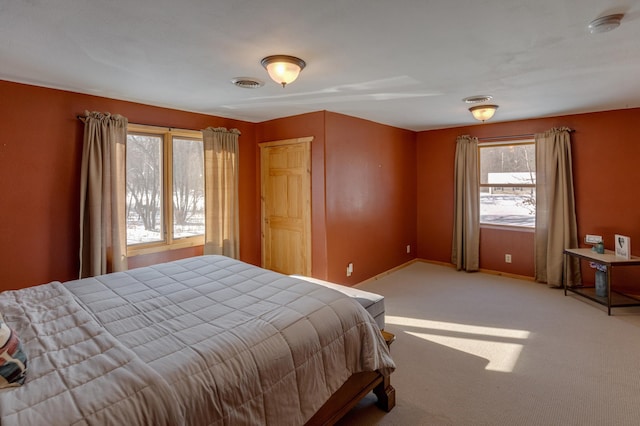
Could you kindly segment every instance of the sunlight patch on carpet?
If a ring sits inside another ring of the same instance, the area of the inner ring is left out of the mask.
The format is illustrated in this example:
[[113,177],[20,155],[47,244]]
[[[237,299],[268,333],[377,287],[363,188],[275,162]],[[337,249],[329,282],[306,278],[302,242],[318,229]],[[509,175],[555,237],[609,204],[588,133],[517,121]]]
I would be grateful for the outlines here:
[[523,330],[480,326],[403,317],[386,316],[385,323],[419,329],[422,331],[412,331],[404,330],[407,334],[488,360],[485,370],[504,372],[512,372],[523,348],[523,343],[518,342],[496,341],[496,338],[503,340],[514,340],[518,341],[528,339],[530,332]]

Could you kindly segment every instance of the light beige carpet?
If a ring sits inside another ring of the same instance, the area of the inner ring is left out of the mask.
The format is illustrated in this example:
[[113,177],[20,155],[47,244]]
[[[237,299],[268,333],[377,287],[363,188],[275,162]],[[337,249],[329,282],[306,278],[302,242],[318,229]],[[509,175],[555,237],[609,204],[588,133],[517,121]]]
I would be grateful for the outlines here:
[[532,282],[487,274],[458,272],[446,266],[417,262],[358,288],[385,295],[387,330],[398,336],[390,349],[398,368],[390,379],[396,390],[397,406],[388,414],[374,406],[375,398],[371,393],[341,421],[343,425],[640,425],[640,308],[612,309],[613,316],[607,316],[605,308],[575,296],[565,296],[563,291]]

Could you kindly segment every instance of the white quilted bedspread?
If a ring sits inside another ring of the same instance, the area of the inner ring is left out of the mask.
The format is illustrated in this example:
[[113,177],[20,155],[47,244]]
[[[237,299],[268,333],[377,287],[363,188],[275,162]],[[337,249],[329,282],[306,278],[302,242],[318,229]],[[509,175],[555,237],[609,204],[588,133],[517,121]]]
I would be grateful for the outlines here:
[[[61,406],[51,405],[51,411],[38,409],[39,399],[47,403],[49,393],[61,391],[58,397],[74,408],[96,405],[95,394],[81,392],[80,400],[72,391],[84,386],[97,392],[105,382],[103,410],[120,411],[110,401],[112,391],[122,397],[143,383],[153,392],[141,401],[126,402],[133,410],[132,422],[102,422],[98,417],[88,417],[87,424],[162,424],[219,425],[258,424],[297,425],[305,423],[351,374],[362,371],[382,370],[390,374],[394,365],[376,324],[360,304],[339,292],[221,256],[202,256],[159,265],[65,283],[69,295],[60,291],[61,305],[79,306],[68,296],[73,295],[83,310],[68,319],[69,326],[59,326],[58,316],[42,311],[43,321],[52,318],[50,327],[70,330],[69,342],[104,341],[104,347],[97,346],[96,366],[86,365],[75,349],[62,354],[49,355],[50,347],[39,342],[39,332],[20,322],[18,310],[6,320],[18,329],[30,359],[27,383],[19,390],[21,397],[7,397],[8,393],[0,393],[0,408],[3,420],[36,410],[35,416],[59,416],[73,420]],[[69,380],[51,360],[61,358],[70,368],[75,386],[68,386]],[[59,290],[61,284],[50,284],[7,294],[35,293],[39,287]],[[0,311],[14,302],[0,295]],[[52,338],[67,340],[63,333],[49,332]],[[97,335],[90,338],[82,333],[95,328]],[[109,379],[110,375],[121,374],[128,377]],[[147,408],[138,408],[141,403],[149,404]],[[80,416],[84,408],[75,408]],[[134,383],[126,383],[129,375]],[[151,408],[158,402],[161,408]]]
[[121,344],[95,321],[59,282],[0,294],[0,309],[5,319],[19,334],[28,357],[27,381],[22,387],[0,390],[1,425],[134,425],[176,425],[183,422],[182,414],[174,407],[172,390],[162,377]]

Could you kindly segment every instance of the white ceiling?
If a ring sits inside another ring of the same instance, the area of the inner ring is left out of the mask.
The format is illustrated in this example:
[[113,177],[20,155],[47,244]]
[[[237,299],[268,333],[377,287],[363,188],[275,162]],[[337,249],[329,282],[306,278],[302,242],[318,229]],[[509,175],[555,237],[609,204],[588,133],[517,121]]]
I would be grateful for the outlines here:
[[[276,0],[265,1],[225,0],[4,0],[0,1],[0,79],[256,122],[324,109],[416,131],[475,124],[462,98],[489,94],[500,107],[492,121],[506,121],[640,106],[640,3],[636,0]],[[269,79],[259,60],[272,54],[289,54],[308,62],[299,79],[284,89]],[[625,13],[621,26],[609,33],[589,34],[587,26],[594,18],[613,13]],[[240,89],[229,82],[235,77],[254,77],[266,82],[258,89]]]

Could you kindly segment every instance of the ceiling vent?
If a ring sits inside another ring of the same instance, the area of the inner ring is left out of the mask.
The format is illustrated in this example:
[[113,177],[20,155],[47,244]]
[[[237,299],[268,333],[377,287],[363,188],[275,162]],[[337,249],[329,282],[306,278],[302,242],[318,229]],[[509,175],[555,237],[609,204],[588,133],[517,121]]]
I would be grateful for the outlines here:
[[588,28],[591,34],[601,33],[611,31],[619,26],[624,15],[622,14],[613,14],[598,18],[589,23]]
[[479,103],[486,102],[492,99],[493,99],[493,97],[489,95],[477,95],[479,96],[474,96],[468,97],[463,99],[464,102],[469,104],[474,103]]
[[231,80],[232,83],[236,86],[247,89],[253,89],[258,88],[264,85],[264,82],[254,78],[248,77],[238,77]]

